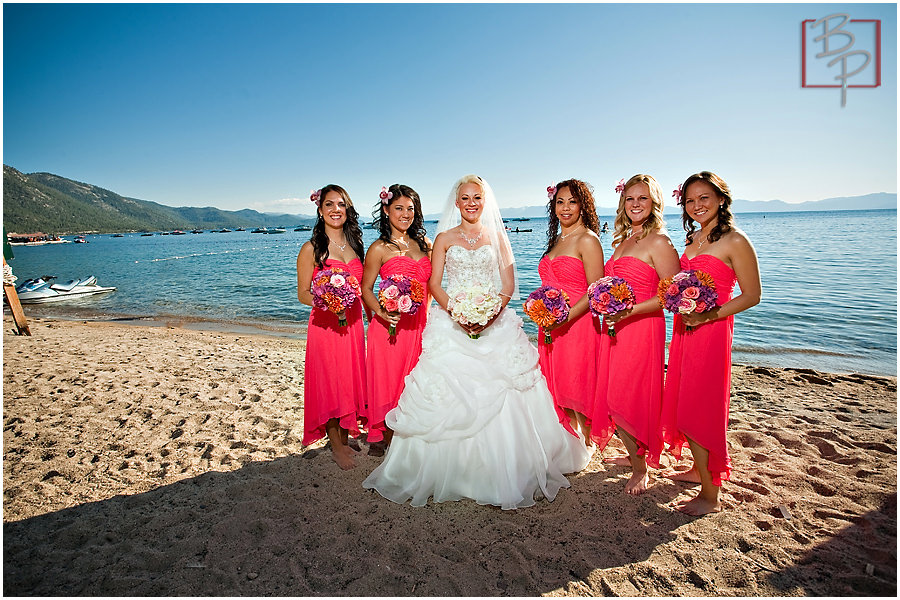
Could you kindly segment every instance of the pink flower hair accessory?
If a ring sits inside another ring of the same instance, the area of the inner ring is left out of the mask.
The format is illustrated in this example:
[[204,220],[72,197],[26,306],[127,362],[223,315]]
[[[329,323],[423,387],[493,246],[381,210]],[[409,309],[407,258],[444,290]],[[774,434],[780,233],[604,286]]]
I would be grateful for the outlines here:
[[683,195],[682,186],[684,184],[679,184],[677,188],[673,191],[672,195],[676,200],[677,206],[682,204]]
[[624,178],[621,178],[616,184],[614,191],[617,193],[621,194],[625,189],[625,182]]
[[383,205],[387,205],[393,197],[393,195],[386,187],[382,187],[382,189],[379,196]]
[[320,206],[321,198],[321,188],[316,190],[312,190],[310,194],[310,200],[318,206]]
[[551,199],[556,195],[557,189],[555,185],[547,186],[547,190],[548,198]]

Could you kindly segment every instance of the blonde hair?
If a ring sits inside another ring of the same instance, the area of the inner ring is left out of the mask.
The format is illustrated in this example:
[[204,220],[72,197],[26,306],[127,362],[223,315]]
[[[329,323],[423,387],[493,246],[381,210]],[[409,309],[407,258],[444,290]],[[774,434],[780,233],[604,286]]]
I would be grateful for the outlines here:
[[642,239],[652,232],[665,228],[664,211],[664,202],[661,188],[658,182],[651,175],[643,174],[636,174],[626,182],[620,196],[614,226],[614,236],[611,247],[615,248],[627,238],[627,232],[632,229],[632,223],[624,209],[626,194],[629,188],[639,183],[645,183],[648,187],[652,204],[651,213],[643,223],[641,233],[637,239]]

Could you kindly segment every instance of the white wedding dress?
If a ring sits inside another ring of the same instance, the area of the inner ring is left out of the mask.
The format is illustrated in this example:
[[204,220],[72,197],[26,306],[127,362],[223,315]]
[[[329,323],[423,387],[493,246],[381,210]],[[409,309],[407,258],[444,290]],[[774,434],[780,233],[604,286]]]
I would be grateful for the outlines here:
[[[583,438],[572,436],[560,423],[547,385],[538,365],[538,354],[523,331],[521,318],[511,309],[506,309],[475,341],[438,306],[431,310],[423,334],[423,349],[419,361],[407,377],[397,407],[387,414],[385,422],[395,433],[383,462],[363,483],[363,487],[374,489],[390,500],[401,503],[411,499],[412,506],[423,506],[430,496],[436,503],[467,498],[508,509],[531,506],[542,496],[552,501],[561,487],[570,487],[564,474],[581,471],[591,459]],[[475,283],[491,282],[497,269],[497,259],[490,245],[471,250],[460,246],[451,246],[446,253],[444,280],[449,293]]]

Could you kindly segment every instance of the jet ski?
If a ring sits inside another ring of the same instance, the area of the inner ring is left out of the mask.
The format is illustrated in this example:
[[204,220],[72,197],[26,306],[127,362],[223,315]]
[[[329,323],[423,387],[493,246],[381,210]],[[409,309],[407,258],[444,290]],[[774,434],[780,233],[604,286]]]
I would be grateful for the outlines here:
[[26,280],[15,289],[21,304],[32,304],[59,301],[72,298],[77,298],[115,291],[117,287],[104,287],[97,285],[97,278],[93,276],[78,280],[70,280],[59,283],[52,283],[56,276],[45,276]]

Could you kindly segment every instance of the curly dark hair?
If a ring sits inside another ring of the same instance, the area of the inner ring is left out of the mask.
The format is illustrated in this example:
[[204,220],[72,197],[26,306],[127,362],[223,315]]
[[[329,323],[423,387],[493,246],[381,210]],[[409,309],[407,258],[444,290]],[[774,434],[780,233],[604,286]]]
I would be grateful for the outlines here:
[[317,219],[312,231],[311,242],[313,246],[315,263],[317,267],[324,269],[326,260],[329,254],[328,247],[330,241],[325,231],[325,226],[321,208],[321,203],[328,192],[335,191],[340,194],[346,205],[346,220],[343,226],[343,231],[349,244],[361,261],[365,255],[362,239],[362,234],[358,219],[358,214],[347,191],[335,184],[329,184],[320,189],[320,205],[317,212]]
[[430,251],[426,239],[426,230],[424,224],[424,217],[418,193],[410,187],[402,184],[393,184],[387,190],[393,195],[386,206],[380,201],[374,208],[372,213],[373,221],[379,233],[379,239],[386,243],[394,246],[400,251],[398,244],[392,240],[390,219],[383,209],[388,207],[401,197],[406,197],[413,201],[414,207],[414,218],[407,232],[410,237],[416,241],[420,249],[426,254]]
[[693,236],[696,231],[695,222],[687,213],[685,199],[689,185],[698,181],[704,181],[713,186],[721,203],[717,215],[717,222],[711,231],[708,237],[710,243],[717,241],[725,234],[733,230],[734,226],[734,217],[730,207],[733,201],[730,188],[724,180],[716,174],[709,171],[703,171],[689,176],[682,185],[682,219],[684,228],[686,232],[687,246],[693,242]]
[[555,204],[559,190],[567,187],[579,204],[581,220],[585,227],[599,235],[599,225],[591,186],[586,182],[575,179],[567,179],[556,184],[553,196],[549,199],[547,207],[548,217],[548,242],[544,255],[548,254],[556,244],[559,234],[559,220],[555,213]]

